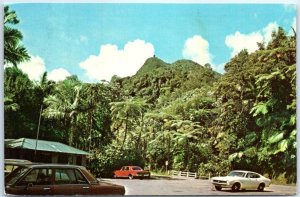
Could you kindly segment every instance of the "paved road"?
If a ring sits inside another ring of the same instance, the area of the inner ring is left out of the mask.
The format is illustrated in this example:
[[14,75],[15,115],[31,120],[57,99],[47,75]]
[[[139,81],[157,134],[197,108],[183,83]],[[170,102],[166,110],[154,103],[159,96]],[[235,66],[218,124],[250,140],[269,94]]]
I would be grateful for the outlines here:
[[296,195],[296,186],[272,185],[272,184],[262,192],[254,191],[248,191],[232,192],[227,189],[222,189],[222,191],[218,191],[212,190],[211,184],[208,180],[190,179],[177,179],[155,178],[150,179],[146,179],[142,180],[136,179],[131,180],[127,179],[102,179],[108,182],[124,185],[126,189],[126,195],[251,195],[249,196],[258,195]]

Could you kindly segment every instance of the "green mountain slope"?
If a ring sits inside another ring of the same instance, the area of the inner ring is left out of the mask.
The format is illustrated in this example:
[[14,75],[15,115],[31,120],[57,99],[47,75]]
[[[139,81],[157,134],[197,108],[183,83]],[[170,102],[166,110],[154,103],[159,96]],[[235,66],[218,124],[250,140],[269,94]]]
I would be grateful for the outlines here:
[[205,86],[212,86],[214,82],[218,80],[221,75],[208,67],[204,67],[190,60],[179,60],[171,64],[169,64],[160,59],[156,57],[153,57],[146,60],[144,64],[134,76],[126,78],[120,79],[122,88],[127,91],[128,95],[134,97],[141,97],[145,99],[150,103],[156,103],[158,99],[162,96],[169,96],[171,100],[171,97],[175,99],[180,95],[185,92]]

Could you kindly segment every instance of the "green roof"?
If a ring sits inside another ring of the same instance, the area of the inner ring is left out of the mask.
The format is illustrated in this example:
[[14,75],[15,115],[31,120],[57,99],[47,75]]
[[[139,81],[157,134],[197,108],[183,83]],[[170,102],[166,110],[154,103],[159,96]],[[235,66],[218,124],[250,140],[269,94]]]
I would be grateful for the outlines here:
[[35,150],[36,144],[36,140],[37,142],[37,146],[36,150],[41,151],[45,151],[61,153],[75,154],[82,155],[89,155],[89,153],[75,148],[64,144],[59,142],[50,141],[42,140],[38,140],[26,138],[22,138],[18,139],[5,139],[5,147],[8,148],[13,148],[28,149]]

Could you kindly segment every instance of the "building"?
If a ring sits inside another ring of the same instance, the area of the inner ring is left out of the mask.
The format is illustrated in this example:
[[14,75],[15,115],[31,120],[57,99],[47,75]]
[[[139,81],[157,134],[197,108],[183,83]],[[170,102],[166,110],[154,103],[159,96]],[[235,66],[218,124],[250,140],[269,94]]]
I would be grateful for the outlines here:
[[49,163],[72,164],[81,165],[86,166],[86,159],[89,153],[70,146],[64,144],[59,142],[50,141],[42,140],[38,140],[26,138],[21,138],[19,139],[5,139],[5,159],[24,159],[29,160],[34,162]]

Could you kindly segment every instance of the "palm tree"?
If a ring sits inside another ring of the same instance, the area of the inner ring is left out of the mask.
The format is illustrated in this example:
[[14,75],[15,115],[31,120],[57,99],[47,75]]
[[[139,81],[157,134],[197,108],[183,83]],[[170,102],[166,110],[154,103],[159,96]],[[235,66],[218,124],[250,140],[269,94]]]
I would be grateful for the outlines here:
[[[132,122],[138,123],[138,121],[143,122],[143,115],[148,105],[144,100],[140,100],[126,99],[128,100],[117,102],[112,102],[111,105],[111,111],[113,123],[112,126],[113,130],[119,131],[121,127],[124,127],[124,136],[121,148],[122,149],[126,141],[127,137],[128,131],[131,127]],[[140,136],[139,134],[139,138],[140,140]]]
[[68,142],[71,147],[73,143],[73,139],[75,128],[77,115],[80,111],[80,104],[81,96],[80,94],[81,90],[81,86],[77,80],[69,77],[58,85],[54,94],[49,96],[44,99],[44,101],[47,107],[42,114],[47,118],[51,118],[60,120],[64,120],[67,124],[69,138]]
[[8,6],[5,6],[4,11],[5,11],[4,16],[4,63],[6,64],[10,63],[14,65],[16,67],[18,63],[26,61],[30,59],[30,57],[28,54],[26,49],[21,43],[23,37],[21,32],[18,30],[11,27],[10,25],[15,25],[19,23],[19,21],[15,12],[16,11],[10,11]]

